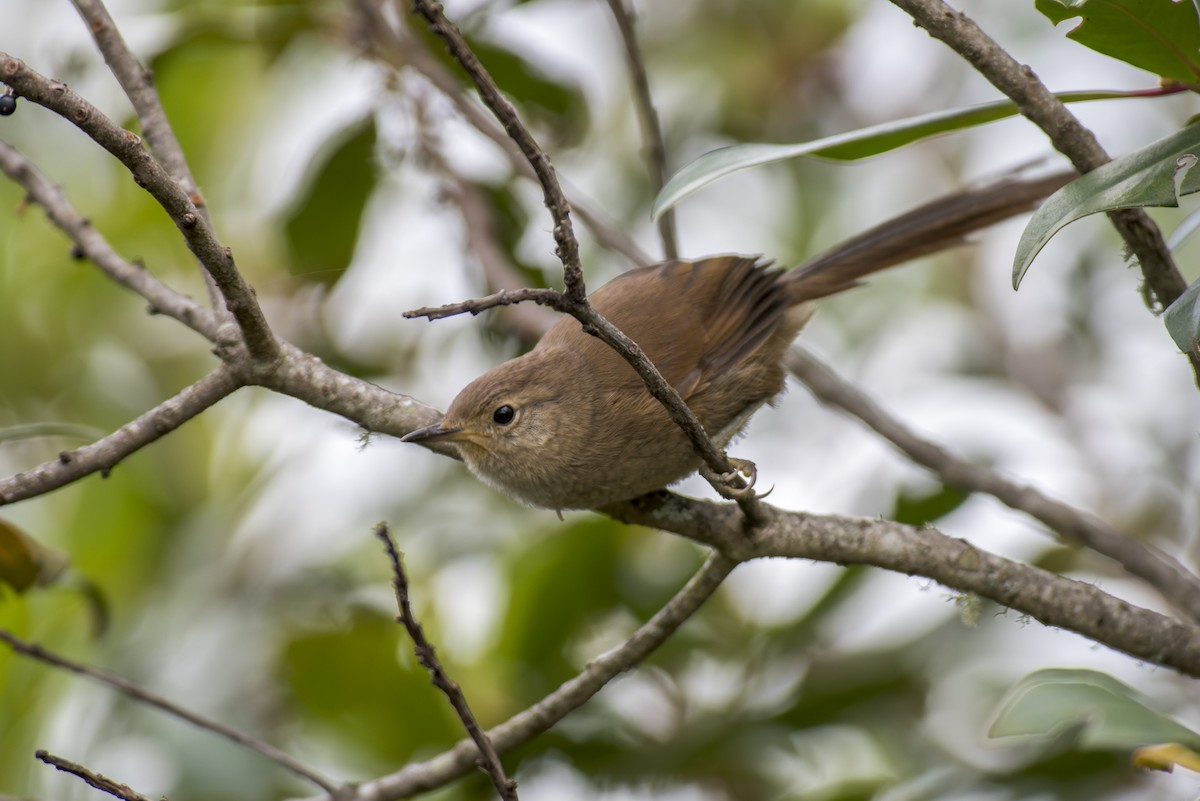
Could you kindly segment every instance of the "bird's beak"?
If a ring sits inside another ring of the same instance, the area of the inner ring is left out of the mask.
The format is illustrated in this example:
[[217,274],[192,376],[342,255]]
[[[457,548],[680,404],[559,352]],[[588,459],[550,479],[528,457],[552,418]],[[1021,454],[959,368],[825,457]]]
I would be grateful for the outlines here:
[[421,444],[427,444],[439,442],[452,442],[464,438],[465,431],[461,428],[443,428],[440,422],[414,430],[401,438],[400,441]]

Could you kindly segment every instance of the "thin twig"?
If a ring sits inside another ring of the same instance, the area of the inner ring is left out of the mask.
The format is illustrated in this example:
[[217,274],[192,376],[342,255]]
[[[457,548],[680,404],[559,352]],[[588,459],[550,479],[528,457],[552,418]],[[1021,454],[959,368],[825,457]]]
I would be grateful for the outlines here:
[[[595,658],[583,670],[540,701],[486,732],[499,752],[507,752],[542,734],[593,697],[618,675],[633,668],[676,632],[681,625],[703,605],[737,564],[716,552],[709,555],[704,564],[668,602],[621,645]],[[410,764],[398,772],[358,786],[355,801],[392,801],[413,796],[442,786],[470,772],[478,758],[478,751],[473,741],[467,738],[440,755],[426,761]]]
[[532,167],[543,190],[545,204],[554,222],[553,235],[557,245],[556,254],[564,266],[564,293],[575,302],[584,302],[587,295],[579,255],[579,248],[570,217],[570,207],[560,187],[554,169],[530,132],[521,121],[512,105],[503,94],[490,74],[479,61],[455,25],[445,17],[441,4],[433,0],[413,0],[413,11],[425,19],[431,30],[443,40],[452,54],[474,83],[484,103],[492,112]]
[[[395,26],[380,12],[379,3],[385,0],[356,0],[362,18],[360,47],[365,54],[397,70],[410,68],[422,76],[453,104],[458,112],[472,127],[496,144],[518,174],[531,180],[538,180],[532,167],[512,140],[462,88],[450,71],[430,52],[424,41]],[[568,199],[572,212],[587,228],[601,246],[621,254],[638,266],[650,264],[655,260],[623,231],[601,217],[572,194]]]
[[[418,99],[415,112],[420,150],[432,169],[444,178],[443,192],[456,206],[462,219],[466,250],[474,256],[479,265],[485,285],[491,290],[518,289],[525,283],[498,240],[497,222],[488,198],[478,185],[462,176],[444,155],[439,134],[430,125],[426,104]],[[557,319],[556,315],[538,304],[514,303],[503,326],[528,345],[533,345]]]
[[72,240],[78,254],[89,259],[114,281],[148,300],[150,311],[172,317],[212,341],[217,338],[217,322],[213,314],[190,299],[167,286],[145,269],[123,259],[91,224],[73,208],[63,191],[49,180],[24,156],[6,142],[0,141],[0,171],[25,189],[27,199],[43,206],[50,220]]
[[[484,280],[489,289],[510,289],[519,287],[523,282],[497,241],[493,211],[486,195],[478,186],[459,175],[445,162],[430,152],[431,161],[437,160],[437,168],[446,177],[445,193],[458,209],[462,218],[466,247],[479,263]],[[533,345],[559,317],[539,304],[520,303],[512,306],[509,319],[504,324],[505,329],[527,344]]]
[[199,728],[207,730],[258,753],[296,775],[332,794],[341,791],[341,786],[336,782],[323,776],[267,743],[200,715],[143,688],[128,679],[110,672],[71,660],[37,644],[27,642],[6,630],[0,628],[0,640],[8,644],[17,653],[91,679],[118,691],[140,702],[188,722]]
[[[941,0],[891,0],[908,13],[916,23],[957,52],[998,89],[1013,100],[1023,115],[1044,131],[1055,148],[1065,155],[1082,174],[1109,162],[1109,157],[1092,134],[1037,77],[1032,69],[1019,63],[963,13],[954,10]],[[1187,283],[1176,267],[1157,227],[1143,210],[1129,209],[1107,213],[1110,219],[1132,253],[1137,257],[1145,282],[1155,301],[1151,307],[1166,308],[1187,289]],[[1200,353],[1194,351],[1187,354],[1200,386]]]
[[[151,71],[144,66],[128,47],[113,19],[101,0],[71,0],[85,22],[99,51],[131,103],[138,117],[140,129],[152,153],[185,192],[190,195],[200,214],[209,220],[207,206],[187,163],[180,143],[175,135],[159,99]],[[203,274],[213,307],[219,309],[219,291],[212,276],[205,270]]]
[[424,307],[403,312],[403,317],[408,319],[425,318],[431,321],[468,313],[474,316],[489,309],[529,301],[561,311],[569,314],[572,306],[564,294],[552,289],[523,288],[521,289],[505,289],[484,297],[436,307]]
[[0,481],[0,506],[46,493],[92,473],[99,472],[105,477],[123,459],[178,427],[240,388],[244,384],[223,364],[195,383],[96,442],[73,450],[61,452],[56,459]]
[[393,586],[399,610],[398,620],[405,628],[413,642],[417,660],[431,675],[432,683],[446,695],[480,755],[478,767],[488,775],[503,801],[517,801],[516,782],[506,775],[502,762],[492,742],[479,725],[460,686],[449,677],[437,657],[435,649],[426,637],[422,627],[415,617],[411,607],[408,582],[401,559],[386,523],[378,523],[375,533],[383,543],[390,561],[393,573]]
[[991,495],[1012,508],[1027,513],[1061,535],[1065,540],[1078,543],[1117,562],[1131,574],[1143,578],[1192,620],[1200,620],[1200,581],[1175,559],[1132,538],[1093,516],[1047,496],[1032,486],[1018,484],[1005,478],[995,471],[954,456],[939,445],[917,436],[860,390],[834,373],[830,368],[802,349],[793,348],[787,357],[787,366],[821,401],[839,408],[856,417],[893,444],[915,462],[929,469],[950,486]]
[[[606,0],[617,23],[625,48],[626,58],[645,146],[644,148],[655,194],[661,191],[667,179],[667,155],[659,116],[654,105],[645,64],[638,41],[634,19],[624,0]],[[678,259],[677,234],[674,209],[670,209],[659,217],[658,226],[666,260]]]
[[128,786],[117,782],[91,770],[80,764],[51,754],[44,750],[36,750],[35,757],[39,760],[59,770],[76,776],[92,787],[112,796],[128,801],[152,801],[147,797],[137,792]]
[[230,249],[221,244],[211,226],[192,198],[145,148],[140,137],[120,127],[97,108],[61,82],[41,75],[19,59],[0,51],[0,80],[22,96],[58,114],[75,125],[116,158],[130,171],[136,183],[148,192],[167,213],[180,231],[189,248],[215,281],[227,308],[236,322],[247,350],[257,365],[269,365],[279,357],[279,346],[251,289],[238,270]]

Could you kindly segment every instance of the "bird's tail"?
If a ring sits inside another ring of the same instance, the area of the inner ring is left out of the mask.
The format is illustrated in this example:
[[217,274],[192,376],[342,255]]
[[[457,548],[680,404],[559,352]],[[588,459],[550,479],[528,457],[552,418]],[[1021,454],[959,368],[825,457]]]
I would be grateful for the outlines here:
[[963,190],[921,205],[845,241],[791,271],[785,279],[794,294],[794,302],[817,299],[843,291],[857,285],[863,277],[895,265],[963,243],[970,234],[1035,207],[1040,201],[1077,176],[1073,170],[1031,179],[1010,178],[977,188]]

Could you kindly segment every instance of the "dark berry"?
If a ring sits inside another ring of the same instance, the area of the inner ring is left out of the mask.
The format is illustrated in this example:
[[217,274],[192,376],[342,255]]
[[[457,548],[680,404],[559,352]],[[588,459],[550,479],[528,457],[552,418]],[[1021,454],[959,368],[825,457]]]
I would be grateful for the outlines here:
[[8,116],[14,113],[16,106],[16,97],[12,95],[0,95],[0,116]]

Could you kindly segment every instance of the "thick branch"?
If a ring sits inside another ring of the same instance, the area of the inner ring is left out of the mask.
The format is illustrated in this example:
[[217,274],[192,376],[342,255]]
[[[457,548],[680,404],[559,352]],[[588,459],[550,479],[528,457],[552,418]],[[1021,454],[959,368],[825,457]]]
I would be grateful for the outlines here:
[[220,366],[210,374],[97,442],[69,451],[62,451],[57,459],[0,481],[0,506],[46,493],[99,470],[105,477],[123,459],[178,427],[241,387],[242,383],[226,366]]
[[955,590],[979,595],[1050,626],[1072,631],[1135,658],[1168,667],[1194,677],[1200,677],[1200,628],[1120,600],[1092,585],[1000,557],[932,529],[909,526],[885,520],[822,516],[779,510],[765,505],[773,518],[751,538],[744,536],[742,515],[728,505],[708,503],[662,492],[600,510],[620,521],[670,531],[711,546],[738,561],[768,557],[800,558],[842,564],[864,564],[931,579]]
[[55,667],[80,675],[107,686],[139,702],[181,719],[199,728],[207,730],[258,753],[331,794],[339,789],[339,784],[312,770],[270,745],[182,707],[163,697],[149,691],[121,676],[68,659],[37,644],[26,642],[5,629],[0,629],[0,640],[6,643],[17,653]]
[[[667,179],[667,157],[660,120],[654,105],[648,77],[638,40],[632,12],[627,7],[624,0],[607,0],[618,26],[624,44],[633,93],[645,145],[645,154],[652,180],[651,185],[656,195],[662,189]],[[658,225],[666,260],[678,259],[678,252],[674,210],[670,209],[659,217]]]
[[166,314],[213,341],[217,338],[217,322],[210,312],[164,284],[145,269],[125,261],[87,219],[76,212],[62,190],[51,182],[27,159],[10,145],[0,140],[0,171],[25,189],[28,199],[42,206],[50,220],[73,241],[78,253],[92,261],[107,275],[121,285],[147,299],[151,313]]
[[[419,427],[437,422],[442,416],[439,411],[408,396],[392,392],[367,381],[353,377],[332,368],[319,359],[286,342],[281,342],[282,357],[276,365],[251,377],[254,384],[298,399],[320,409],[342,416],[369,431],[400,437]],[[449,448],[438,452],[450,455]]]
[[[534,705],[488,731],[488,736],[500,752],[512,750],[548,730],[570,713],[588,701],[613,679],[642,661],[677,630],[712,594],[734,567],[736,563],[714,552],[701,568],[674,597],[623,644],[589,662],[582,672]],[[413,796],[442,786],[470,772],[479,754],[474,743],[470,739],[461,741],[443,754],[421,763],[412,763],[397,773],[359,785],[354,801],[392,801]]]
[[[891,0],[933,36],[951,47],[997,88],[1016,103],[1022,114],[1044,131],[1055,148],[1065,155],[1082,174],[1110,161],[1109,157],[1089,130],[1057,99],[1028,66],[1020,64],[964,14],[953,10],[941,0]],[[1109,212],[1110,220],[1140,263],[1145,282],[1160,308],[1165,308],[1183,293],[1188,284],[1176,267],[1157,227],[1141,209]],[[1200,354],[1190,353],[1189,358],[1200,383]]]
[[58,114],[73,123],[116,158],[130,171],[138,185],[144,188],[164,209],[181,232],[188,246],[215,282],[229,311],[235,319],[247,349],[257,362],[269,362],[278,357],[278,346],[252,291],[236,267],[231,250],[221,244],[207,219],[189,193],[180,186],[142,145],[140,137],[121,128],[94,106],[60,82],[41,75],[16,58],[0,51],[0,80],[12,87],[18,94]]
[[1066,540],[1080,544],[1115,561],[1131,574],[1144,579],[1193,620],[1200,620],[1200,580],[1170,556],[1148,546],[1110,526],[1102,520],[1047,496],[1033,487],[1009,481],[995,471],[954,456],[939,446],[914,434],[861,391],[835,374],[832,370],[801,349],[795,348],[788,355],[787,366],[821,401],[836,406],[857,417],[917,463],[933,471],[946,484],[974,492],[986,493],[1042,522]]

